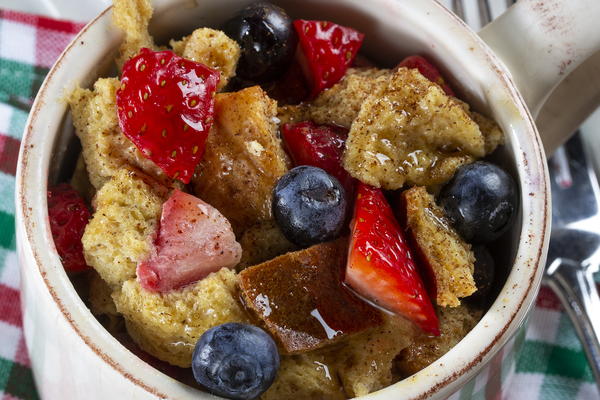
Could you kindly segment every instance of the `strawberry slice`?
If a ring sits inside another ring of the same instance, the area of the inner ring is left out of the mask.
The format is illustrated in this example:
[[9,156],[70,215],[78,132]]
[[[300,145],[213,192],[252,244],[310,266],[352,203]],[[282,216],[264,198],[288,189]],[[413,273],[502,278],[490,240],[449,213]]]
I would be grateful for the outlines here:
[[82,242],[81,241],[85,228],[91,216],[90,211],[85,203],[84,199],[69,184],[60,184],[48,189],[47,196],[49,218],[51,231],[57,251],[61,259],[64,269],[69,272],[78,272],[86,270],[89,268],[84,258]]
[[398,67],[405,67],[411,69],[417,68],[421,74],[431,81],[441,86],[444,91],[447,95],[455,97],[455,93],[451,88],[445,81],[438,69],[429,61],[425,58],[418,55],[414,55],[407,57],[398,64]]
[[283,124],[281,131],[288,151],[295,165],[307,165],[321,168],[331,175],[338,179],[345,189],[347,194],[347,198],[352,197],[355,184],[355,180],[350,175],[342,166],[342,156],[345,148],[345,144],[348,134],[348,130],[342,127],[331,125],[318,125],[309,121],[292,124]]
[[403,316],[417,324],[424,332],[439,336],[439,322],[418,271],[413,256],[402,231],[393,214],[392,210],[380,189],[359,183],[352,228],[349,256],[346,271],[345,282],[361,295],[388,310]]
[[200,199],[188,194],[175,190],[168,200],[163,204],[159,230],[148,258],[140,263],[137,268],[137,276],[143,288],[152,291],[165,292],[195,282],[224,267],[230,268],[239,263],[242,251],[240,244],[236,242],[235,237],[230,224],[220,212]]
[[297,54],[305,74],[312,85],[311,97],[315,97],[323,90],[329,88],[338,82],[344,75],[356,56],[364,38],[364,34],[353,29],[326,21],[296,20],[293,23],[299,38],[300,50]]
[[220,73],[201,64],[179,57],[170,51],[154,52],[143,47],[140,54],[125,63],[121,80],[121,87],[117,92],[117,101],[119,124],[122,131],[137,147],[144,155],[160,167],[170,177],[188,184],[203,154],[206,140],[213,120],[214,106],[214,96]]

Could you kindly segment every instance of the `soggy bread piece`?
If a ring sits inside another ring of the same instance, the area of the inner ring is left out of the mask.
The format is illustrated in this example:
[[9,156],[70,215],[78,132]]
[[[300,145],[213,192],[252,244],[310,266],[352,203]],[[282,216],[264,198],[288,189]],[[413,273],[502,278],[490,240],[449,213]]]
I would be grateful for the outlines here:
[[240,289],[246,306],[258,316],[286,354],[295,354],[310,351],[337,342],[343,338],[380,324],[381,320],[380,312],[357,297],[342,284],[341,279],[345,265],[348,241],[344,238],[332,242],[322,243],[300,251],[285,254],[272,260],[243,270],[240,274]]
[[95,211],[93,217],[86,227],[82,240],[86,262],[97,271],[102,278],[113,288],[119,287],[123,282],[136,276],[136,265],[149,251],[150,237],[154,233],[160,216],[162,204],[168,194],[168,189],[160,185],[144,174],[131,169],[124,168],[98,191],[95,201]]
[[135,278],[124,283],[121,290],[116,292],[113,296],[117,309],[124,316],[129,334],[142,349],[160,359],[174,365],[187,368],[191,365],[192,352],[197,341],[204,332],[214,326],[229,322],[248,322],[247,317],[238,300],[237,277],[234,271],[224,268],[219,271],[211,274],[202,280],[186,287],[161,294],[144,290]]
[[242,248],[242,258],[236,269],[241,270],[250,266],[259,264],[291,251],[298,250],[298,247],[285,238],[275,221],[269,220],[258,224],[244,231],[240,241]]
[[256,223],[272,219],[271,204],[272,190],[278,178],[288,171],[288,160],[277,134],[276,115],[276,103],[268,97],[260,87],[255,86],[233,93],[221,93],[216,96],[215,111],[215,121],[208,137],[204,157],[192,181],[195,195],[218,209],[230,222],[235,232],[239,234]]
[[428,193],[424,187],[414,187],[402,193],[403,203],[406,207],[406,225],[418,248],[421,261],[430,267],[435,278],[436,294],[436,303],[440,306],[446,306],[455,307],[461,304],[459,298],[469,296],[477,290],[473,277],[475,257],[469,244],[464,242],[451,226],[442,209],[436,205],[433,196]]
[[482,312],[478,310],[472,309],[465,305],[454,308],[438,308],[441,335],[437,337],[433,337],[421,335],[414,339],[413,343],[401,352],[395,363],[396,368],[401,378],[405,378],[421,370],[434,362],[455,346],[477,323],[481,318]]
[[280,368],[277,377],[269,389],[261,396],[261,400],[296,400],[300,399],[331,400],[342,400],[346,398],[333,365],[331,357],[326,354],[319,352],[309,352],[311,353],[291,356],[281,356]]
[[162,170],[151,161],[145,158],[130,140],[121,132],[118,122],[116,102],[116,92],[120,86],[119,80],[115,78],[102,78],[97,80],[92,90],[77,88],[70,93],[68,100],[70,106],[76,133],[81,142],[83,155],[91,184],[98,190],[107,181],[118,173],[121,169],[130,165],[139,169],[152,176],[166,185],[173,185],[172,181],[164,174]]
[[124,39],[120,48],[120,54],[117,60],[117,64],[121,70],[124,63],[130,58],[138,54],[141,48],[148,48],[154,50],[158,50],[153,40],[148,31],[149,22],[152,16],[153,10],[149,0],[113,0],[113,9],[112,11],[113,23],[124,32]]
[[362,104],[359,115],[352,124],[344,153],[344,167],[356,178],[370,185],[390,190],[399,189],[406,183],[426,186],[445,182],[451,178],[457,168],[485,155],[484,138],[478,126],[458,101],[444,94],[441,88],[424,77],[415,69],[398,68],[385,85],[377,87]]
[[94,271],[92,271],[89,284],[89,300],[90,310],[95,315],[118,315],[112,296],[113,289]]
[[385,85],[391,74],[390,70],[371,68],[362,69],[350,68],[339,83],[321,93],[313,102],[296,105],[279,107],[278,116],[283,123],[293,123],[310,120],[318,124],[331,124],[343,126],[349,129],[355,119],[358,115],[362,104],[371,93],[377,88]]
[[504,144],[504,136],[502,131],[496,122],[476,112],[472,111],[470,113],[471,118],[478,124],[481,131],[484,137],[485,145],[485,150],[486,154],[490,154],[499,146]]
[[183,38],[179,41],[171,40],[170,44],[176,54],[180,56],[205,65],[216,70],[220,71],[220,79],[217,89],[221,89],[226,86],[229,81],[235,74],[237,65],[240,55],[240,48],[238,44],[221,31],[208,28],[200,28],[195,30],[192,34]]
[[347,342],[344,347],[337,352],[335,366],[346,393],[351,397],[356,397],[365,395],[385,387],[393,383],[392,369],[394,360],[401,351],[411,345],[415,337],[421,332],[409,321],[397,316],[384,314],[384,324],[354,337]]

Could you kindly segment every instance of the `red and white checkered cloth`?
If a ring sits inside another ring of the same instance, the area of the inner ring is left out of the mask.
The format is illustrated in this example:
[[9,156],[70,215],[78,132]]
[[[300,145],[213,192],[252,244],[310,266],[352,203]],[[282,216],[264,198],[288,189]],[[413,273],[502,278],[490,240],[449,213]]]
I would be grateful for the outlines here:
[[[62,50],[81,28],[79,24],[14,12],[0,10],[0,399],[37,399],[22,331],[19,296],[19,274],[15,250],[14,211],[14,198],[15,175],[20,140],[31,103],[47,72]],[[567,317],[562,311],[559,301],[547,288],[543,288],[531,317],[525,340],[516,357],[516,366],[506,366],[497,381],[489,382],[484,379],[468,384],[460,393],[460,399],[526,399],[531,400],[576,399],[583,400],[600,398],[579,342]],[[503,384],[511,372],[515,372],[510,385]],[[496,390],[503,385],[503,392]]]

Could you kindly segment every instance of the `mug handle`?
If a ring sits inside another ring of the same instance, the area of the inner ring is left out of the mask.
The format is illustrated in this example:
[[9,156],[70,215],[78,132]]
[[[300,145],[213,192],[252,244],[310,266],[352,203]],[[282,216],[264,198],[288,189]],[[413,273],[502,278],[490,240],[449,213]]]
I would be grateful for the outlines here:
[[579,0],[575,1],[555,0],[519,0],[516,4],[480,31],[480,36],[502,60],[510,72],[531,113],[537,122],[546,152],[549,156],[575,130],[600,102],[600,54],[600,29],[597,24],[600,19],[600,0]]

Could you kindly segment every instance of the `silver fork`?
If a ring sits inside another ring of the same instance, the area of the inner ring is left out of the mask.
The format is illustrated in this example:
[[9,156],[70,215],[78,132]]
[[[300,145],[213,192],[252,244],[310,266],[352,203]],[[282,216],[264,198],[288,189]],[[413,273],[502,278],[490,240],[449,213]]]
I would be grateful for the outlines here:
[[[560,299],[572,322],[581,341],[597,385],[600,390],[600,299],[593,276],[600,268],[600,190],[598,180],[578,133],[570,141],[558,150],[550,161],[550,173],[553,203],[553,222],[545,280]],[[493,19],[489,0],[477,0],[480,27],[484,26]],[[465,0],[452,0],[452,8],[457,15],[467,22]],[[506,0],[506,8],[512,6],[517,0]]]

